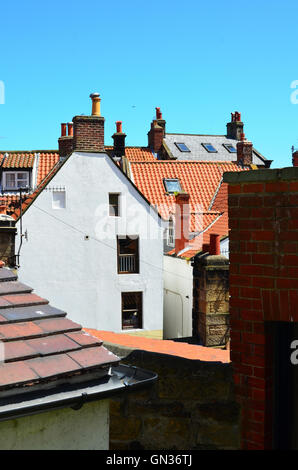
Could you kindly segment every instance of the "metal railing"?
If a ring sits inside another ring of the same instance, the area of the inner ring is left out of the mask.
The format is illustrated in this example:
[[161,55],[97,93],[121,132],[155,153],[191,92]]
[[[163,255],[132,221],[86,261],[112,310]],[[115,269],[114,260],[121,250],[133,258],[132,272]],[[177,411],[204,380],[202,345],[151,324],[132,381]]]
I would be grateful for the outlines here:
[[133,273],[137,272],[137,258],[135,254],[119,254],[119,272],[124,272]]

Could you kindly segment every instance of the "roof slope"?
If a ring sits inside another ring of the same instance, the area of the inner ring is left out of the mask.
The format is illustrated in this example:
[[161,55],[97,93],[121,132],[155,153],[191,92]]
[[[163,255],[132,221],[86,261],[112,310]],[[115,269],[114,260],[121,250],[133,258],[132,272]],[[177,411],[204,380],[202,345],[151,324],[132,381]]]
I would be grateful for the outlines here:
[[[235,162],[212,162],[165,160],[167,161],[141,162],[130,162],[130,170],[134,183],[150,202],[152,205],[156,206],[160,213],[164,218],[168,219],[171,213],[174,213],[175,201],[175,195],[167,193],[164,184],[164,179],[179,179],[182,190],[190,195],[190,209],[192,213],[200,213],[209,211],[215,195],[220,185],[224,171],[239,171],[248,170],[249,168],[240,168]],[[192,215],[191,232],[199,230],[194,222],[195,218]],[[213,211],[222,211],[223,209],[218,206]]]
[[[203,161],[237,161],[237,153],[231,153],[224,145],[232,145],[235,149],[238,141],[234,139],[228,138],[224,135],[203,135],[181,134],[170,134],[166,133],[164,141],[173,157],[179,160],[183,160],[186,159],[196,161],[196,160]],[[256,149],[253,149],[253,164],[264,166],[264,162],[268,160],[260,154]],[[190,151],[188,152],[181,152],[175,143],[184,143]],[[208,144],[212,144],[217,153],[208,152],[202,144]]]
[[82,330],[82,326],[66,318],[65,312],[51,306],[48,301],[33,293],[31,288],[17,281],[17,278],[11,270],[0,268],[0,275],[0,402],[2,397],[37,390],[47,390],[63,383],[86,382],[92,379],[108,375],[108,370],[111,365],[119,362],[119,358],[102,346],[102,341],[91,336]]

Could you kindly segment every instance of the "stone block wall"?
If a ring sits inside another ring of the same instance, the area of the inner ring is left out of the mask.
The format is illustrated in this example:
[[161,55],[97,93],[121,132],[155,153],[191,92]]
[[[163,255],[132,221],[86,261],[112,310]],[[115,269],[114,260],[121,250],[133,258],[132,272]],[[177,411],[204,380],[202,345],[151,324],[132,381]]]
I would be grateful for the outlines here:
[[[148,389],[128,393],[124,396],[115,396],[111,399],[110,410],[110,450],[117,450],[140,449],[151,450],[238,449],[240,444],[239,433],[239,408],[234,399],[232,371],[231,363],[209,362],[197,360],[191,360],[180,357],[145,351],[135,350],[128,355],[122,362],[156,372],[159,377],[157,382]],[[114,352],[121,355],[121,348],[117,347]],[[109,350],[114,348],[109,344]]]
[[194,336],[198,336],[204,346],[219,347],[225,347],[229,339],[229,262],[226,257],[219,255],[206,255],[196,256],[193,263],[193,277],[194,281],[193,290],[193,330]]

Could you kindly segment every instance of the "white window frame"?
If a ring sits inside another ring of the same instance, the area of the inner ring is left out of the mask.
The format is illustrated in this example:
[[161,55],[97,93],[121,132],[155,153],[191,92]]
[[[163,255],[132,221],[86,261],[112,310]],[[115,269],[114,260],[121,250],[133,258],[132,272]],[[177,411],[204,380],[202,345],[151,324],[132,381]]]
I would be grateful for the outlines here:
[[168,246],[174,247],[175,245],[175,230],[174,221],[172,217],[170,217],[168,227],[167,236],[167,242]]
[[[3,189],[6,190],[16,190],[20,189],[20,187],[24,188],[29,187],[29,172],[27,171],[4,171],[3,174]],[[15,179],[15,183],[14,186],[8,186],[7,183],[7,176],[9,175],[14,175]],[[18,181],[25,181],[25,178],[18,178],[18,175],[26,175],[26,182],[21,184],[22,185],[18,186]]]
[[[59,190],[54,189],[53,191],[52,189],[52,209],[55,210],[61,210],[66,208],[66,190],[64,189],[59,189]],[[56,193],[63,194],[64,196],[63,200],[59,200],[60,203],[62,201],[63,203],[63,205],[59,205],[57,204],[58,200],[56,202],[54,199],[54,194],[58,194]]]

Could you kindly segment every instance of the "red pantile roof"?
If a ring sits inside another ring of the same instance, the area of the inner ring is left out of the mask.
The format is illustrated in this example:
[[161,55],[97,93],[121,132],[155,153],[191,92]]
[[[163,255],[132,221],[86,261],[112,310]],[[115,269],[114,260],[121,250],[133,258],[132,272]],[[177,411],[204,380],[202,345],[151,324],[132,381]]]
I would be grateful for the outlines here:
[[226,363],[230,362],[230,351],[212,348],[168,340],[151,339],[149,338],[135,336],[127,334],[109,332],[107,331],[100,331],[92,329],[84,329],[90,334],[95,337],[101,338],[107,346],[110,344],[119,345],[133,349],[137,349],[159,353],[173,355],[183,357],[190,359],[199,360],[209,362],[221,362]]
[[6,152],[7,156],[3,153],[0,154],[2,168],[10,169],[21,168],[32,168],[34,163],[34,159],[35,157],[33,153],[29,152]]
[[[241,168],[234,162],[211,162],[189,161],[176,161],[130,162],[130,168],[132,180],[138,188],[150,202],[152,205],[156,206],[162,216],[167,220],[170,214],[174,212],[175,196],[166,192],[163,182],[166,178],[172,179],[177,178],[180,182],[182,190],[190,195],[190,200],[191,212],[195,213],[208,211],[221,181],[223,173],[227,171],[239,171],[248,170],[249,168]],[[194,216],[192,218],[190,231],[197,231],[193,225]],[[222,211],[218,204],[214,210]]]
[[[136,161],[156,161],[156,158],[148,147],[125,147],[125,156],[128,160],[132,162]],[[112,146],[105,146],[105,150],[111,155],[113,148]]]
[[37,186],[42,182],[44,178],[48,175],[55,165],[58,163],[59,159],[59,153],[57,152],[41,152],[39,158],[37,173]]
[[66,318],[66,313],[51,306],[48,301],[32,293],[31,288],[19,282],[11,270],[0,268],[0,397],[9,390],[11,396],[18,391],[24,392],[37,389],[52,388],[61,383],[71,383],[79,377],[84,381],[89,381],[92,373],[92,378],[107,375],[110,366],[119,362],[119,358],[103,347],[101,340],[86,333],[80,325]]

